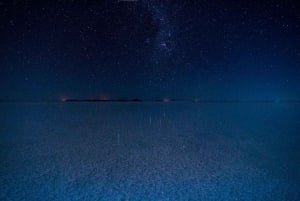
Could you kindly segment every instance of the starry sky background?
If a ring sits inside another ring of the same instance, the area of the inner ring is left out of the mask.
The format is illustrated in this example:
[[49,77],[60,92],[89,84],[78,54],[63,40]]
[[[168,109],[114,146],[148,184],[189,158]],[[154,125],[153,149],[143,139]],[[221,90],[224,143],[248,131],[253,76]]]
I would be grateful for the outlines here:
[[168,1],[141,0],[135,1],[60,1],[56,0],[46,1],[12,0],[0,2],[0,100],[48,100],[63,97],[88,98],[93,97],[128,98],[140,98],[147,99],[168,97],[177,98],[222,99],[241,99],[250,100],[273,99],[300,99],[300,4],[295,0],[268,0],[252,1],[212,0],[184,1],[180,0]]

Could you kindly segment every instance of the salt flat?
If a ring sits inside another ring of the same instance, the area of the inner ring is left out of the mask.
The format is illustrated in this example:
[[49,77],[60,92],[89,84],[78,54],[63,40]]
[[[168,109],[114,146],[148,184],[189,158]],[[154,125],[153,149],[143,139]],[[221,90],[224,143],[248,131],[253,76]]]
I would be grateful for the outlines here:
[[0,200],[132,200],[181,201],[244,200],[282,200],[295,201],[300,199],[300,104],[294,103],[142,103],[0,103],[0,155],[1,159],[0,170]]

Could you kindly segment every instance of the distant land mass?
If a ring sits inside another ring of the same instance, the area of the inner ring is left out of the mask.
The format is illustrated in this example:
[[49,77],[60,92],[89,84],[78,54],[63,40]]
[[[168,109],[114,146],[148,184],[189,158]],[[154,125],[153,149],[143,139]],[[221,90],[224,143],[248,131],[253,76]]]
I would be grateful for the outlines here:
[[145,102],[159,102],[163,103],[178,102],[204,103],[252,103],[250,102],[257,103],[300,103],[300,99],[257,99],[253,100],[237,99],[208,99],[188,98],[184,99],[184,98],[179,99],[173,98],[159,98],[153,99],[131,98],[57,98],[59,99],[39,100],[10,100],[0,99],[0,102],[54,102],[61,102],[65,103],[74,102],[132,102],[136,103]]

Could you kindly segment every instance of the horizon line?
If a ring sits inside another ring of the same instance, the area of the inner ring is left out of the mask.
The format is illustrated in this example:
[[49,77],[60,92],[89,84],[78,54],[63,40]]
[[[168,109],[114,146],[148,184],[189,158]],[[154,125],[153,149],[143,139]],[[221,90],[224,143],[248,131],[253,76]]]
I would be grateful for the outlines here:
[[294,103],[300,103],[300,99],[246,99],[208,99],[188,98],[184,99],[184,98],[180,99],[164,98],[152,99],[130,98],[117,98],[113,99],[105,98],[106,99],[100,98],[58,98],[58,99],[30,100],[22,100],[12,99],[10,100],[0,99],[0,103],[17,102],[59,102],[63,103],[78,102],[136,102],[134,103],[141,102],[154,102],[152,103],[158,102],[162,103],[177,102],[182,102],[203,103],[244,103],[242,102],[248,103],[246,102],[252,103],[250,102],[257,103],[289,103],[287,102]]

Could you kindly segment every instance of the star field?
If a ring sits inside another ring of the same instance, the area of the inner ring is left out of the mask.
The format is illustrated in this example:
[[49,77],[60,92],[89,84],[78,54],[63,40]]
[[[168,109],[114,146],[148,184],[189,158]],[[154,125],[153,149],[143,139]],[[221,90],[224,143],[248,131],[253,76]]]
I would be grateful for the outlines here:
[[295,1],[213,1],[138,1],[25,1],[0,1],[0,30],[1,100],[51,99],[63,96],[80,98],[106,96],[121,98],[139,97],[143,98],[182,97],[210,99],[298,99],[300,91],[300,49],[300,28],[299,3]]

